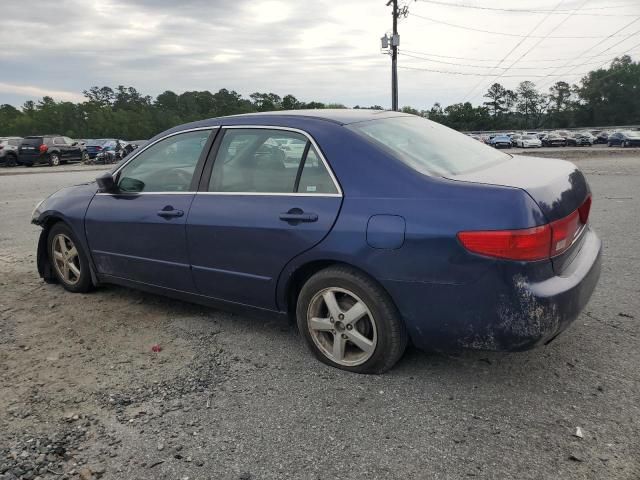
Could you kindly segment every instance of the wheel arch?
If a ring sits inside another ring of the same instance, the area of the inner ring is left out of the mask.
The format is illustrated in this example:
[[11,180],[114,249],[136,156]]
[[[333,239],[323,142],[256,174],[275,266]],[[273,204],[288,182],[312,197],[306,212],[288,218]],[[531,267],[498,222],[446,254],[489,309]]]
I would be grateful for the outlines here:
[[[48,283],[57,283],[56,278],[53,272],[51,262],[49,256],[48,239],[51,228],[58,223],[62,223],[73,232],[75,233],[72,225],[64,218],[53,211],[52,213],[43,217],[38,221],[38,225],[42,227],[38,242],[37,251],[37,256],[36,260],[38,273],[43,280]],[[97,286],[99,282],[88,250],[86,254],[89,260],[89,267],[91,279],[94,286]]]
[[284,295],[281,303],[285,308],[290,321],[295,322],[297,300],[301,290],[306,281],[318,272],[327,268],[335,266],[347,267],[356,271],[368,277],[373,281],[387,294],[389,298],[397,308],[396,303],[389,291],[370,273],[361,267],[342,260],[332,259],[315,259],[300,264],[289,274],[284,287]]

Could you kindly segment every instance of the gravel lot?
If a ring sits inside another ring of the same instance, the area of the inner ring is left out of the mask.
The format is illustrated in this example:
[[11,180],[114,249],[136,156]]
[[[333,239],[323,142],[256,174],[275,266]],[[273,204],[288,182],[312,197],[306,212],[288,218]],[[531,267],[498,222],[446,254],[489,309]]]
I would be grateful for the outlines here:
[[[33,204],[62,186],[94,178],[100,172],[80,166],[51,169],[4,169],[0,175],[0,366],[0,478],[207,479],[313,479],[350,478],[640,479],[640,214],[640,152],[601,153],[574,160],[586,172],[595,195],[591,222],[604,240],[605,256],[600,284],[586,311],[565,333],[545,348],[518,354],[472,352],[451,356],[411,350],[389,375],[359,376],[328,368],[311,358],[293,326],[233,315],[116,287],[103,287],[89,295],[74,295],[38,279],[34,259],[38,229],[28,224]],[[163,348],[158,354],[150,350],[155,343]]]

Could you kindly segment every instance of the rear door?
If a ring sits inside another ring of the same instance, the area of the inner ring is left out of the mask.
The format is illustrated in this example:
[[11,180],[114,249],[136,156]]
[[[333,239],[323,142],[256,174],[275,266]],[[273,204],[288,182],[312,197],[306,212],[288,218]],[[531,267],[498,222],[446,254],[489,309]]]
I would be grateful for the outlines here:
[[187,292],[195,292],[188,258],[185,225],[205,158],[210,147],[215,130],[207,128],[173,134],[153,144],[134,157],[116,172],[118,192],[113,194],[97,193],[86,212],[85,227],[91,253],[99,274]]
[[[200,293],[211,297],[271,310],[276,309],[275,291],[279,274],[293,257],[311,248],[323,239],[333,226],[342,202],[342,192],[320,151],[310,136],[300,131],[273,127],[225,127],[217,141],[217,153],[211,155],[204,172],[200,188],[194,200],[187,223],[187,235],[194,282]],[[291,142],[304,142],[304,147],[297,155],[280,147]]]

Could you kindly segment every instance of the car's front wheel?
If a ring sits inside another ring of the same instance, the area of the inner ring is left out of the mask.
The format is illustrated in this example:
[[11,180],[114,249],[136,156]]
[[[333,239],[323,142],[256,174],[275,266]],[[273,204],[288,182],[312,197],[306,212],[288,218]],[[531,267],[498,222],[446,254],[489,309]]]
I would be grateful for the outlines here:
[[70,228],[62,223],[57,223],[51,229],[48,236],[48,248],[49,258],[56,278],[66,290],[76,293],[88,292],[92,286],[90,275],[88,259],[79,243]]
[[388,294],[371,278],[349,267],[337,266],[330,267],[315,274],[305,283],[299,295],[296,310],[298,327],[307,344],[316,357],[324,363],[342,369],[358,373],[382,373],[390,369],[401,357],[407,345],[408,337],[405,326],[396,308]]

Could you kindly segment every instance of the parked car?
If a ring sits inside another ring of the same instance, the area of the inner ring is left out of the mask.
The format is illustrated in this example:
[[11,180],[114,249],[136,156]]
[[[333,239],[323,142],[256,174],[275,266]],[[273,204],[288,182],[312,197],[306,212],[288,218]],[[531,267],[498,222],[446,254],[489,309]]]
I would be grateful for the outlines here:
[[523,135],[516,141],[516,146],[523,148],[538,148],[542,146],[542,142],[534,135]]
[[24,138],[19,148],[18,163],[25,166],[32,166],[38,164],[46,163],[51,166],[55,166],[72,161],[84,161],[88,159],[87,149],[78,142],[68,137],[56,135],[39,135],[37,136],[29,136]]
[[511,141],[511,145],[516,148],[518,140],[523,136],[520,134],[514,134],[510,136]]
[[118,159],[122,158],[135,149],[134,145],[129,142],[117,139],[111,139],[107,138],[105,139],[95,139],[88,141],[86,146],[89,157],[91,159],[95,158],[99,153],[107,151],[116,152]]
[[512,146],[511,139],[509,136],[505,135],[497,135],[492,138],[491,139],[489,144],[493,147],[496,148],[511,148]]
[[21,137],[0,137],[0,164],[8,167],[17,165],[18,153],[18,149],[22,139]]
[[541,141],[542,146],[550,147],[567,146],[567,142],[566,138],[552,132],[543,137]]
[[606,144],[608,143],[608,139],[610,132],[605,131],[601,131],[601,132],[597,134],[595,140],[594,139],[594,144]]
[[595,138],[591,133],[587,132],[579,132],[572,134],[572,136],[567,138],[567,142],[568,146],[592,146],[594,142]]
[[[548,343],[569,325],[585,307],[598,281],[602,244],[588,223],[592,195],[584,175],[573,164],[561,160],[510,156],[439,124],[408,114],[362,110],[299,110],[218,118],[191,123],[160,134],[96,182],[62,189],[36,206],[31,221],[42,227],[36,255],[39,275],[73,292],[85,292],[102,283],[113,283],[214,306],[296,319],[302,336],[318,359],[335,367],[365,374],[388,370],[401,357],[409,339],[418,347],[452,351],[465,347],[499,350],[521,350]],[[263,146],[284,137],[307,142],[297,165]]]
[[636,131],[623,131],[619,132],[615,132],[608,136],[607,144],[610,148],[612,146],[633,147],[640,146],[640,132]]

